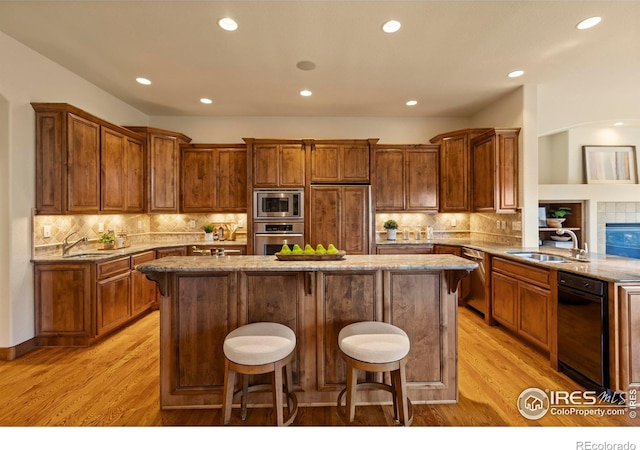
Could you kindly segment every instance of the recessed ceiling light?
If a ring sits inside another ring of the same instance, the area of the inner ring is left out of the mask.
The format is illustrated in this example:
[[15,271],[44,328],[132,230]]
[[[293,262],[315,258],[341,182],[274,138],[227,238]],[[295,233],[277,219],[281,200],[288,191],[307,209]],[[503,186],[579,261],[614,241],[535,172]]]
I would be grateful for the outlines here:
[[395,20],[390,20],[386,22],[385,22],[382,27],[383,31],[387,33],[392,33],[396,32],[401,28],[401,24],[399,21]]
[[212,100],[208,98],[201,98],[200,101],[201,103],[206,104],[212,104]]
[[136,80],[139,84],[147,85],[150,85],[151,83],[151,81],[149,79],[141,77],[136,78]]
[[233,31],[237,30],[238,26],[238,25],[233,19],[229,18],[223,18],[218,21],[218,25],[223,29],[227,31]]
[[411,101],[407,101],[406,104],[408,106],[413,106],[417,105],[418,102],[415,100],[409,100]]
[[308,97],[312,95],[312,92],[309,90],[302,90],[301,92],[300,90],[300,95],[303,96]]
[[519,77],[523,75],[524,73],[524,71],[520,70],[515,70],[517,71],[513,71],[508,74],[508,77],[513,78]]
[[582,30],[590,28],[596,25],[601,22],[601,17],[595,16],[596,17],[591,17],[583,20],[576,25],[576,28]]
[[304,71],[310,71],[315,69],[316,68],[316,64],[314,62],[310,61],[299,61],[296,65],[297,68]]
[[612,125],[616,126],[623,126],[624,124],[624,122],[617,122]]

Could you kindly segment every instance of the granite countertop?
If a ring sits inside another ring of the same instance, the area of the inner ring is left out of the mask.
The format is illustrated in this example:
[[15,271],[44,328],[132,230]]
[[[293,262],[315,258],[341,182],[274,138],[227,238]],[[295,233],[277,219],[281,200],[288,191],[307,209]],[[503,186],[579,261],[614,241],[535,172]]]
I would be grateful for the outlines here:
[[186,241],[182,240],[178,241],[161,241],[133,244],[128,247],[124,248],[109,250],[99,250],[94,247],[87,246],[71,248],[70,255],[64,257],[59,254],[51,255],[43,255],[34,257],[31,262],[71,262],[90,261],[94,262],[112,259],[119,257],[126,256],[146,251],[164,248],[179,247],[188,247],[195,246],[199,248],[206,247],[212,247],[247,246],[246,240],[206,241],[202,240]]
[[343,260],[331,261],[280,261],[274,256],[245,256],[203,257],[199,256],[185,257],[167,257],[141,264],[135,267],[140,271],[145,273],[158,272],[205,272],[228,271],[326,271],[391,270],[472,270],[478,267],[477,263],[454,255],[440,254],[429,255],[346,255]]
[[[494,256],[498,256],[526,264],[584,275],[610,282],[640,282],[640,259],[628,258],[604,254],[590,253],[587,260],[582,261],[572,258],[568,249],[551,247],[528,247],[502,245],[467,239],[432,239],[428,240],[399,240],[395,241],[379,240],[375,245],[396,246],[435,244],[456,245],[486,252]],[[512,254],[509,252],[534,252],[558,255],[565,258],[565,262],[548,262],[533,260]]]

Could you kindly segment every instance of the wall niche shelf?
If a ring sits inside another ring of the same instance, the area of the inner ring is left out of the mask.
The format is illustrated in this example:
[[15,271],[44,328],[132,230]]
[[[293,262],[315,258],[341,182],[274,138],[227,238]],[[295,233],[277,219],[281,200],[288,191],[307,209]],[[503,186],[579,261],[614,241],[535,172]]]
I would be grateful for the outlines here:
[[[546,208],[547,216],[549,211],[564,206],[571,208],[571,214],[566,216],[562,228],[573,231],[576,235],[578,239],[578,244],[582,249],[584,242],[584,237],[586,234],[584,219],[584,203],[581,201],[568,201],[554,200],[552,201],[540,201],[538,206]],[[567,246],[572,244],[571,240],[567,241],[554,240],[550,237],[555,235],[558,228],[546,227],[539,227],[539,239],[542,245]]]

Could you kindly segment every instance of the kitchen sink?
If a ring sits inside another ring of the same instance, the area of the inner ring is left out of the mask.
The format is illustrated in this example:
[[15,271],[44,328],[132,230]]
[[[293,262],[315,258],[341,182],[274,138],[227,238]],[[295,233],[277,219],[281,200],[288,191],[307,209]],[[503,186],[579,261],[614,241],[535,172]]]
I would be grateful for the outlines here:
[[105,256],[105,254],[103,253],[78,253],[76,254],[69,254],[62,257],[67,258],[83,258],[94,257]]
[[522,257],[528,259],[544,262],[550,262],[559,263],[566,262],[567,258],[560,256],[542,253],[536,252],[519,252],[507,252],[510,254],[516,256]]

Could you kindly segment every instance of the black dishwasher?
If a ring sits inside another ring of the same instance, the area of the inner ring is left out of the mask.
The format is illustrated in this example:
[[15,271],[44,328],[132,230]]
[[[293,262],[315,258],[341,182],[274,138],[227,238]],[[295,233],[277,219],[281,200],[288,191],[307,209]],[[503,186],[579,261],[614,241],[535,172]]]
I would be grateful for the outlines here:
[[600,390],[609,388],[608,316],[607,283],[603,281],[566,272],[558,272],[558,322],[557,327],[559,364],[562,371],[583,386],[591,389]]

